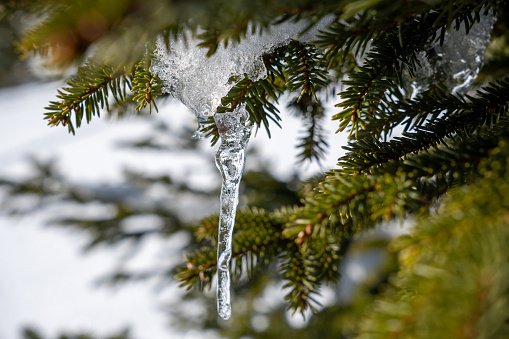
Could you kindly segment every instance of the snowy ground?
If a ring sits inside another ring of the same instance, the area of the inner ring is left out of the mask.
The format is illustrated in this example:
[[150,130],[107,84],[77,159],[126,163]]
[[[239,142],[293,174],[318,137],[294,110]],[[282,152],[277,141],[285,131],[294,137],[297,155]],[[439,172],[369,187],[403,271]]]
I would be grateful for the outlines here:
[[[129,285],[117,290],[96,287],[95,280],[113,267],[121,249],[93,251],[84,255],[81,250],[84,239],[79,235],[44,226],[40,220],[44,215],[10,218],[0,215],[0,339],[19,339],[21,326],[34,325],[53,338],[59,330],[89,330],[99,334],[112,333],[129,325],[135,338],[146,339],[179,338],[200,338],[205,336],[195,331],[182,334],[173,333],[158,301],[171,302],[171,295],[177,288],[171,288],[162,295],[147,286]],[[88,182],[109,183],[118,181],[125,166],[153,173],[164,171],[185,171],[197,180],[219,178],[214,169],[200,164],[210,163],[209,159],[165,159],[156,152],[134,153],[127,149],[117,149],[116,142],[144,136],[151,130],[147,120],[129,119],[117,122],[97,118],[77,131],[77,136],[68,135],[66,128],[49,128],[42,118],[43,109],[49,100],[53,100],[58,83],[38,83],[0,90],[0,175],[21,176],[29,173],[28,156],[57,159],[59,169],[75,182]],[[296,170],[303,176],[332,168],[343,150],[335,146],[321,166],[296,167],[295,162],[297,135],[301,129],[298,121],[283,112],[283,130],[272,129],[273,136],[270,141],[262,129],[249,147],[256,147],[264,160],[270,163],[278,175],[285,176],[293,174]],[[193,124],[193,117],[182,105],[171,103],[150,117],[178,125]],[[150,261],[168,246],[155,241],[145,246],[143,258]],[[334,135],[330,130],[330,145],[344,145],[346,137]],[[209,140],[203,140],[204,148],[208,148]],[[211,148],[208,152],[211,158],[215,151]],[[328,113],[336,111],[332,107]]]

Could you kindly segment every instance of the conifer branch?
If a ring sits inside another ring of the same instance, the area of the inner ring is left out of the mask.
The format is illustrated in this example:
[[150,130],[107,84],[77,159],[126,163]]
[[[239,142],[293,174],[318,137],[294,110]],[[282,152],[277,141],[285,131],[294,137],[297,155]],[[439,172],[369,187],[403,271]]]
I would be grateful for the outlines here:
[[426,122],[432,122],[440,116],[462,115],[465,121],[461,124],[473,130],[485,125],[490,125],[502,118],[507,112],[507,89],[509,89],[509,79],[506,77],[491,83],[476,92],[475,96],[468,96],[460,97],[449,94],[447,88],[439,86],[420,95],[416,100],[408,101],[400,97],[394,102],[388,104],[381,116],[366,118],[366,128],[358,134],[360,139],[370,136],[377,139],[384,132],[386,137],[390,131],[400,124],[404,126],[404,131],[421,128]]
[[[373,48],[367,55],[365,64],[357,71],[350,75],[351,80],[342,81],[348,88],[340,94],[343,101],[335,106],[343,108],[341,112],[333,116],[333,120],[340,120],[338,131],[343,131],[351,124],[352,130],[359,131],[359,125],[363,128],[365,127],[364,118],[377,114],[379,107],[391,99],[385,93],[387,89],[396,87],[401,81],[403,67],[407,67],[411,74],[415,65],[408,59],[428,40],[429,36],[423,36],[421,40],[414,41],[412,44],[408,44],[403,47],[400,46],[399,37],[394,33],[377,44]],[[412,27],[412,31],[416,28]]]
[[318,101],[316,97],[316,91],[327,86],[329,82],[326,73],[326,69],[317,53],[316,47],[303,44],[297,41],[292,41],[286,48],[287,52],[284,59],[287,65],[286,70],[288,77],[286,84],[287,89],[291,92],[301,91],[298,101],[306,94],[314,97]]
[[151,113],[153,106],[158,113],[158,109],[155,100],[158,97],[162,95],[162,82],[157,75],[150,72],[151,61],[154,55],[150,53],[146,53],[142,60],[137,65],[135,69],[134,76],[132,81],[133,85],[132,92],[137,93],[133,96],[132,100],[138,103],[135,109],[140,110],[144,109],[148,105],[149,107],[149,113]]
[[267,79],[264,79],[254,82],[245,76],[244,79],[240,80],[221,101],[223,106],[218,108],[218,112],[232,111],[241,103],[246,103],[246,108],[250,115],[250,118],[259,128],[262,122],[270,138],[269,119],[280,127],[279,121],[281,120],[278,109],[272,102],[277,102],[280,93],[282,89]]
[[281,264],[282,278],[287,281],[283,288],[290,287],[290,292],[284,297],[288,304],[288,308],[294,313],[299,310],[303,315],[308,308],[313,312],[317,312],[317,307],[322,306],[316,299],[319,293],[319,289],[320,285],[319,280],[320,271],[318,266],[319,262],[313,254],[308,251],[303,251],[295,244],[289,243],[286,251],[282,258],[283,260]]
[[[501,337],[507,333],[505,327],[506,316],[485,322],[486,315],[500,312],[505,315],[506,305],[500,310],[500,302],[507,299],[507,275],[493,272],[506,272],[508,259],[504,247],[509,238],[507,223],[507,211],[509,207],[505,198],[508,189],[506,177],[507,171],[508,142],[504,137],[497,147],[490,152],[490,157],[480,168],[483,178],[475,183],[457,190],[445,200],[437,215],[432,218],[420,219],[412,236],[395,240],[392,246],[399,253],[401,270],[378,299],[361,324],[360,337],[394,335],[405,337],[419,335],[421,326],[426,326],[426,335],[435,336],[453,337],[460,333],[467,335]],[[451,317],[447,306],[451,303],[456,303],[456,313]],[[396,319],[400,320],[397,330],[386,325]],[[433,321],[447,317],[448,321]]]
[[[279,211],[270,214],[261,210],[242,210],[237,212],[235,235],[232,242],[232,264],[231,271],[234,277],[239,277],[245,274],[250,277],[253,272],[267,265],[279,256],[283,261],[279,268],[282,277],[286,282],[285,286],[292,288],[285,298],[289,303],[288,308],[303,313],[308,309],[316,312],[319,305],[316,301],[320,286],[323,281],[334,281],[338,278],[339,252],[338,239],[330,234],[325,235],[321,241],[306,246],[295,242],[282,236],[282,226],[295,210],[284,208]],[[198,241],[210,244],[190,254],[187,258],[187,265],[179,268],[176,277],[182,285],[189,289],[196,285],[201,289],[209,286],[216,271],[217,259],[214,253],[217,241],[218,218],[212,216],[201,221],[195,231],[195,236]]]
[[307,197],[305,203],[285,226],[283,235],[294,239],[299,244],[312,242],[329,228],[342,237],[348,237],[357,232],[374,226],[378,223],[396,218],[400,219],[410,214],[419,214],[426,210],[431,201],[437,199],[450,188],[464,184],[479,176],[477,164],[487,157],[490,150],[496,147],[500,137],[508,134],[509,122],[502,127],[474,135],[458,135],[457,140],[452,141],[450,146],[446,144],[437,148],[410,155],[406,158],[398,161],[390,161],[373,170],[371,174],[347,174],[342,170],[330,171],[324,181],[319,184],[317,192]]
[[[373,41],[398,24],[399,21],[395,20],[391,22],[386,23],[383,27],[379,27],[379,20],[374,20],[370,16],[368,21],[365,13],[361,18],[354,22],[355,27],[343,21],[337,21],[319,34],[313,43],[325,50],[324,59],[329,68],[334,64],[338,63],[337,59],[339,58],[339,64],[335,67],[340,68],[344,64],[348,55],[352,55],[355,58],[360,57],[368,47],[370,41]],[[369,27],[365,26],[374,24],[377,26]],[[357,29],[358,26],[363,27]]]
[[[286,282],[284,288],[289,287],[291,289],[285,297],[288,304],[287,308],[294,313],[298,311],[304,315],[305,311],[309,309],[315,313],[318,311],[317,307],[322,305],[315,298],[320,295],[320,287],[323,282],[336,281],[339,275],[339,258],[340,244],[343,243],[342,239],[335,236],[328,231],[326,231],[316,238],[316,241],[306,243],[299,241],[288,243],[286,250],[281,256],[282,260],[280,267],[282,277]],[[307,233],[314,232],[309,227],[305,229]]]
[[[393,104],[393,108],[402,110],[411,116],[414,112],[421,115],[425,112],[435,115],[442,113],[442,117],[434,119],[423,127],[418,127],[414,133],[404,133],[402,137],[397,137],[389,142],[381,142],[372,137],[356,141],[343,148],[351,151],[339,160],[339,164],[346,173],[357,172],[355,173],[369,172],[373,169],[389,161],[396,161],[405,157],[409,154],[418,152],[435,146],[460,132],[463,138],[468,138],[479,132],[479,128],[486,127],[496,130],[502,126],[506,126],[509,113],[509,80],[508,78],[490,84],[478,91],[476,97],[466,96],[465,98],[457,97],[441,92],[427,93],[415,102],[402,104],[397,107]],[[421,122],[415,122],[414,126]]]
[[[235,234],[232,243],[232,266],[231,270],[235,277],[239,277],[244,271],[249,277],[256,268],[265,266],[273,260],[283,250],[288,241],[281,237],[281,231],[282,223],[279,219],[263,210],[246,210],[237,211]],[[217,241],[218,217],[214,216],[206,219],[199,223],[195,235],[198,240],[207,242],[210,246],[203,247],[187,257],[187,266],[178,268],[176,278],[181,284],[189,289],[198,284],[201,288],[208,287],[217,267],[217,261],[215,249]]]
[[69,132],[76,134],[72,121],[72,116],[74,115],[76,127],[80,127],[83,117],[89,123],[94,115],[100,115],[100,109],[104,108],[109,109],[109,95],[112,94],[113,98],[118,102],[123,101],[126,96],[127,88],[131,87],[131,81],[128,75],[122,69],[118,70],[111,66],[102,65],[90,60],[86,65],[79,68],[76,76],[70,79],[67,83],[68,86],[58,91],[57,98],[62,100],[56,101],[52,101],[45,109],[51,112],[45,113],[45,117],[48,121],[48,125],[57,126],[61,123],[64,126],[68,126]]
[[[349,87],[339,95],[345,100],[335,106],[344,108],[341,112],[333,116],[333,120],[340,120],[338,131],[342,131],[350,125],[352,129],[351,134],[354,130],[357,139],[360,127],[366,129],[366,119],[383,113],[384,109],[393,101],[391,94],[397,91],[397,86],[402,86],[402,72],[407,71],[411,76],[418,65],[416,58],[417,53],[423,50],[426,44],[438,35],[443,39],[448,21],[440,15],[427,14],[419,15],[410,20],[406,20],[404,24],[394,27],[381,38],[375,41],[371,50],[367,55],[364,65],[357,71],[349,75],[350,79],[342,82]],[[473,20],[468,14],[472,14],[471,7],[479,12],[486,1],[480,1],[476,3],[472,2],[466,7],[461,4],[453,5],[460,8],[453,12],[457,26],[463,22],[469,29],[479,18],[478,14]],[[422,27],[427,27],[427,30],[422,31]],[[429,29],[430,25],[434,29]]]
[[210,247],[202,247],[196,252],[188,254],[186,260],[188,264],[184,267],[177,268],[177,273],[174,278],[180,283],[179,286],[184,287],[189,290],[195,286],[198,286],[199,290],[202,291],[206,288],[210,288],[212,282],[212,278],[217,269],[217,255],[215,250]]
[[300,208],[292,217],[291,221],[285,225],[283,236],[294,239],[298,243],[308,243],[310,239],[318,237],[330,228],[338,236],[347,237],[358,231],[372,227],[382,221],[403,218],[406,214],[418,211],[422,203],[419,199],[414,182],[403,175],[383,175],[379,176],[359,175],[347,175],[333,170],[319,186],[315,195],[306,198],[304,207]]
[[293,114],[303,120],[305,125],[306,130],[304,136],[300,138],[301,142],[296,146],[302,150],[298,156],[299,161],[303,162],[307,160],[314,160],[318,161],[322,159],[328,146],[322,128],[324,113],[324,109],[320,100],[317,100],[309,94],[305,94],[300,99],[296,98],[289,103],[288,107]]

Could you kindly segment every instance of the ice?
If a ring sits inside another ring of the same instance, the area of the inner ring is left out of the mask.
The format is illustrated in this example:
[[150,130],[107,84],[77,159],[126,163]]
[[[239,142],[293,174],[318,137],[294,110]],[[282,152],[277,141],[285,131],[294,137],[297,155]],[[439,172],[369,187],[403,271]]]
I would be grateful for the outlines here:
[[[198,42],[190,37],[190,32],[186,38],[183,34],[176,42],[171,42],[171,48],[168,52],[166,43],[160,38],[157,43],[156,58],[152,65],[152,72],[157,73],[164,83],[163,92],[169,93],[178,99],[194,112],[199,117],[208,117],[214,115],[221,102],[221,98],[225,96],[234,84],[229,82],[230,77],[246,73],[254,81],[262,79],[265,74],[265,68],[260,56],[251,61],[248,54],[244,54],[242,47],[237,45],[237,53],[230,53],[221,47],[212,57],[206,58],[207,49],[198,47]],[[186,49],[186,39],[189,43]]]
[[272,25],[260,35],[260,27],[248,27],[246,37],[239,43],[230,43],[226,48],[222,43],[213,55],[207,58],[207,49],[197,46],[201,42],[188,31],[182,33],[176,41],[167,42],[161,36],[157,41],[154,59],[150,71],[157,74],[164,83],[163,92],[169,93],[178,99],[194,112],[199,117],[206,117],[213,116],[222,99],[236,83],[229,80],[234,76],[241,76],[245,74],[253,81],[264,79],[267,75],[262,55],[271,51],[278,47],[288,43],[293,38],[305,42],[311,41],[319,30],[332,22],[334,16],[327,16],[321,20],[311,29],[299,36],[307,27],[310,22],[304,21],[294,22],[290,21],[277,25]]
[[454,24],[450,31],[445,34],[444,44],[441,47],[439,41],[436,41],[429,46],[426,51],[419,54],[418,59],[421,65],[417,70],[415,76],[411,81],[409,86],[413,97],[431,86],[440,82],[444,82],[451,91],[452,94],[463,94],[467,92],[477,77],[484,62],[486,49],[491,39],[491,34],[496,18],[491,10],[484,15],[481,15],[480,22],[473,25],[467,36],[464,25],[458,30],[454,30]]
[[198,120],[198,124],[195,132],[192,136],[193,140],[194,139],[202,140],[205,139],[205,135],[202,131],[206,121],[207,120],[201,117],[198,117],[197,120]]
[[309,21],[290,21],[277,25],[272,25],[261,33],[260,27],[248,27],[246,37],[238,43],[230,43],[226,48],[222,43],[211,57],[206,56],[208,50],[197,46],[200,42],[188,31],[181,34],[176,41],[165,41],[161,36],[157,42],[150,71],[163,81],[163,92],[171,94],[194,112],[198,119],[198,129],[193,137],[201,139],[200,127],[208,117],[214,116],[221,140],[221,144],[216,155],[216,164],[222,176],[221,202],[218,236],[217,287],[217,301],[218,315],[225,320],[231,317],[230,274],[229,269],[231,257],[232,235],[238,201],[238,192],[245,161],[245,151],[251,132],[252,125],[245,104],[238,105],[232,112],[216,113],[221,101],[235,84],[231,77],[241,80],[245,74],[251,81],[258,81],[267,77],[267,73],[262,56],[280,46],[289,43],[292,38],[305,43],[312,41],[320,29],[330,24],[335,19],[333,14],[321,19],[308,30]]
[[218,275],[217,294],[217,306],[219,316],[224,319],[228,319],[231,315],[230,284],[230,276],[229,269],[232,252],[232,235],[238,201],[239,187],[245,162],[245,152],[251,132],[252,125],[249,122],[249,115],[244,105],[240,105],[233,112],[221,113],[217,113],[214,117],[221,139],[221,144],[216,154],[216,164],[222,176],[222,184],[220,200],[220,212],[218,236],[218,244],[217,253],[218,257],[217,268]]

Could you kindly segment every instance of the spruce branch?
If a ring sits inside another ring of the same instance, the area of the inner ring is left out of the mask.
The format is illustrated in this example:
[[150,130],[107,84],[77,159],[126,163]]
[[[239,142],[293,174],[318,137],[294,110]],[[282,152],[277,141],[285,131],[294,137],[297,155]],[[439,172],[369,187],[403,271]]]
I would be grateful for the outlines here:
[[[406,22],[432,12],[438,12],[443,13],[446,19],[453,18],[468,13],[464,8],[466,4],[469,11],[473,8],[478,11],[487,1],[451,1],[447,3],[432,1],[426,3],[414,1],[397,0],[390,2],[386,1],[372,2],[360,2],[352,1],[337,9],[341,14],[338,19],[325,29],[321,31],[314,43],[324,51],[324,58],[329,66],[337,62],[337,55],[341,59],[340,64],[344,62],[348,56],[361,57],[372,42],[376,43],[395,31],[398,31],[398,39],[401,47],[413,39],[404,39],[402,27]],[[434,16],[433,26],[442,26],[448,23],[442,16]],[[422,32],[416,31],[413,37],[420,39]]]
[[188,264],[184,267],[177,268],[177,273],[174,278],[180,283],[179,286],[184,287],[189,290],[195,286],[198,286],[199,290],[202,291],[206,288],[210,288],[211,286],[213,276],[216,272],[217,268],[217,255],[215,249],[208,247],[202,247],[196,252],[188,254],[186,260]]
[[303,120],[305,128],[305,133],[297,147],[303,150],[298,155],[298,159],[301,163],[307,160],[312,161],[314,160],[319,161],[323,158],[328,146],[323,130],[324,109],[321,101],[316,99],[309,94],[296,98],[289,103],[288,107],[293,114]]
[[[232,272],[234,277],[239,277],[245,272],[249,277],[255,270],[268,264],[278,255],[286,245],[287,241],[281,237],[281,231],[282,223],[280,219],[261,209],[250,210],[246,209],[237,211],[236,218],[236,225],[232,242]],[[217,268],[217,262],[215,246],[217,243],[218,215],[205,219],[198,224],[195,234],[198,240],[204,241],[210,245],[201,248],[187,257],[187,265],[179,268],[175,277],[181,284],[189,289],[198,284],[199,288],[210,287],[210,282]]]
[[478,164],[488,157],[490,151],[497,147],[499,138],[507,135],[509,128],[509,121],[499,127],[484,130],[474,135],[459,133],[453,139],[421,152],[409,155],[402,159],[388,161],[373,169],[367,174],[361,172],[349,174],[342,169],[330,171],[325,179],[318,186],[317,190],[304,198],[305,205],[292,215],[292,219],[284,227],[283,236],[294,239],[299,244],[312,243],[330,229],[341,238],[350,236],[358,232],[372,227],[381,222],[396,218],[401,219],[408,215],[426,213],[428,206],[451,188],[463,185],[472,181],[479,176]]
[[[245,103],[251,119],[259,128],[262,122],[270,138],[269,119],[280,127],[279,121],[281,120],[278,108],[271,102],[277,102],[280,93],[282,89],[269,80],[265,79],[254,82],[246,76],[236,84],[230,91],[227,96],[222,98],[221,102],[223,107],[218,107],[218,112],[232,111],[241,103]],[[235,76],[233,81],[238,80]]]
[[281,276],[285,281],[283,288],[291,288],[285,297],[288,304],[286,307],[294,313],[299,311],[303,316],[308,309],[315,313],[318,312],[318,307],[322,305],[316,299],[320,294],[320,288],[322,283],[335,282],[339,276],[340,252],[340,247],[344,242],[340,239],[327,231],[324,235],[316,239],[316,241],[306,244],[295,242],[289,242],[286,249],[281,256],[282,261],[280,267]]
[[132,92],[137,93],[133,96],[132,100],[138,103],[135,109],[140,110],[144,109],[148,105],[150,114],[152,111],[152,105],[158,113],[158,109],[155,100],[158,97],[162,95],[162,82],[157,75],[151,73],[150,70],[151,62],[154,54],[146,53],[141,61],[136,66],[132,82],[133,84]]
[[380,21],[375,19],[365,12],[361,17],[352,23],[348,23],[341,20],[335,22],[319,34],[314,42],[319,48],[325,51],[323,58],[328,68],[332,68],[333,64],[338,69],[343,66],[348,56],[352,55],[354,59],[361,57],[369,46],[370,41],[373,41],[398,24],[397,20],[385,23],[380,28]]
[[469,128],[472,132],[485,125],[491,126],[506,115],[508,110],[508,96],[506,92],[509,88],[509,79],[506,77],[495,81],[476,91],[476,95],[455,96],[450,94],[447,88],[440,86],[422,93],[418,98],[409,101],[401,97],[386,106],[383,113],[376,117],[370,117],[366,119],[366,127],[364,131],[359,132],[359,140],[367,137],[378,138],[382,133],[386,137],[396,126],[403,125],[405,132],[414,129],[419,129],[427,123],[435,121],[440,115],[443,121],[450,117],[458,120],[458,128]]
[[290,292],[284,297],[288,304],[288,308],[294,313],[299,310],[302,314],[308,309],[316,313],[321,305],[316,299],[319,294],[319,277],[320,271],[318,267],[318,261],[314,255],[308,251],[301,251],[299,247],[295,244],[289,243],[284,255],[282,257],[282,262],[280,268],[282,274],[282,278],[287,281],[282,288],[290,288]]
[[[344,131],[350,124],[357,135],[360,126],[363,130],[366,125],[364,119],[378,114],[379,109],[383,111],[384,104],[391,101],[391,96],[387,95],[387,91],[402,84],[402,74],[404,69],[412,74],[416,66],[416,62],[412,58],[424,45],[430,37],[424,35],[420,40],[416,40],[401,47],[399,35],[394,32],[374,45],[372,49],[367,55],[364,65],[350,75],[351,80],[346,80],[342,83],[349,87],[339,95],[344,100],[335,106],[343,108],[341,112],[334,115],[332,120],[340,120],[338,131]],[[415,31],[416,27],[411,27],[409,31]]]
[[373,171],[373,174],[388,173],[404,173],[408,178],[416,180],[416,187],[422,201],[430,203],[437,200],[449,189],[474,182],[480,174],[478,165],[488,157],[490,152],[498,145],[499,138],[508,134],[509,122],[497,129],[486,130],[472,136],[462,133],[440,145],[418,153],[407,156],[404,160],[388,162],[379,168]]
[[[384,110],[394,99],[391,94],[396,93],[399,86],[403,86],[403,71],[411,75],[415,72],[418,62],[416,58],[417,53],[424,50],[426,44],[433,40],[438,36],[443,40],[448,21],[440,15],[440,10],[417,15],[412,20],[408,20],[386,32],[383,37],[374,41],[373,46],[365,58],[364,65],[358,70],[349,75],[350,79],[343,82],[348,88],[340,94],[343,101],[335,106],[343,108],[341,112],[333,116],[333,120],[340,120],[338,131],[342,131],[351,125],[351,135],[355,130],[355,137],[358,137],[359,129],[366,129],[366,120],[379,115],[384,115]],[[470,28],[479,18],[479,14],[473,19],[471,18],[472,8],[479,13],[486,1],[472,2],[466,7],[461,4],[454,4],[453,19],[459,24],[463,23]]]
[[[426,112],[443,115],[432,120],[424,126],[416,128],[414,133],[403,133],[403,137],[397,137],[389,142],[381,142],[373,137],[359,140],[352,142],[343,148],[351,152],[339,159],[339,164],[346,173],[354,172],[359,173],[367,172],[389,161],[398,161],[412,153],[416,153],[436,146],[455,135],[461,133],[463,139],[471,137],[475,134],[479,133],[481,128],[486,127],[495,130],[501,126],[507,125],[507,118],[509,111],[509,83],[506,79],[488,85],[485,89],[479,90],[476,97],[467,96],[463,98],[444,93],[434,92],[431,96],[432,101],[427,98],[421,98],[412,104],[400,105],[399,109],[409,112],[415,112],[419,114]],[[450,140],[446,142],[454,142]]]
[[[295,210],[291,208],[284,208],[273,213],[268,213],[262,210],[241,210],[237,212],[236,225],[232,242],[232,262],[231,271],[234,277],[249,276],[280,257],[282,262],[279,268],[286,287],[291,289],[285,298],[288,302],[288,308],[303,313],[309,308],[315,313],[319,305],[316,301],[322,282],[334,281],[338,278],[339,266],[339,239],[329,233],[315,243],[309,244],[300,244],[282,236],[283,225],[287,222]],[[196,285],[201,289],[209,286],[212,278],[216,271],[217,259],[214,252],[217,241],[217,234],[218,224],[217,217],[212,216],[201,221],[196,228],[195,235],[197,240],[208,245],[190,254],[187,258],[187,264],[178,268],[176,277],[182,285],[189,289]]]
[[418,211],[422,203],[419,199],[414,182],[403,175],[396,176],[388,174],[379,176],[359,175],[347,175],[339,171],[331,171],[319,186],[314,195],[306,198],[304,206],[297,211],[286,225],[283,232],[284,236],[293,239],[298,243],[309,243],[322,236],[330,229],[332,233],[340,237],[348,237],[361,230],[372,227],[380,222],[397,218],[401,219],[409,213]]
[[286,48],[286,54],[284,59],[286,63],[286,72],[288,75],[286,86],[288,91],[293,92],[300,91],[298,102],[306,93],[314,97],[317,102],[316,91],[327,86],[329,82],[326,73],[326,69],[322,61],[320,56],[317,52],[317,48],[310,45],[305,45],[297,41],[292,41]]
[[49,106],[44,109],[51,112],[45,113],[45,117],[48,121],[48,125],[57,126],[61,123],[64,126],[68,126],[69,132],[75,134],[75,130],[72,121],[73,114],[74,116],[76,127],[80,127],[84,116],[88,124],[94,115],[100,116],[100,109],[104,108],[109,109],[109,99],[110,93],[117,102],[124,101],[127,92],[127,88],[131,88],[131,80],[123,69],[117,69],[112,66],[102,65],[90,59],[86,65],[79,68],[77,74],[67,82],[68,87],[58,90],[57,97],[60,101],[51,101]]
[[288,106],[293,114],[303,120],[306,128],[305,136],[301,138],[301,142],[297,147],[303,149],[298,157],[300,162],[308,160],[320,160],[323,156],[327,146],[325,139],[322,132],[321,121],[324,116],[324,108],[316,93],[326,89],[331,82],[327,71],[317,51],[316,47],[303,44],[297,41],[292,41],[285,49],[287,53],[283,56],[284,66],[284,71],[287,77],[286,84],[286,90],[292,93],[298,92],[297,97],[290,102]]
[[[378,299],[361,324],[360,338],[376,336],[395,335],[403,337],[422,337],[422,327],[426,328],[426,336],[453,337],[461,333],[467,336],[503,337],[507,335],[506,321],[507,279],[507,253],[504,249],[509,239],[507,228],[507,172],[508,141],[504,136],[480,167],[481,179],[452,193],[443,203],[438,213],[431,218],[420,219],[412,235],[395,240],[392,245],[399,255],[401,270]],[[396,318],[400,325],[396,328],[386,326]],[[455,304],[452,314],[450,304]],[[448,321],[436,321],[447,317]]]

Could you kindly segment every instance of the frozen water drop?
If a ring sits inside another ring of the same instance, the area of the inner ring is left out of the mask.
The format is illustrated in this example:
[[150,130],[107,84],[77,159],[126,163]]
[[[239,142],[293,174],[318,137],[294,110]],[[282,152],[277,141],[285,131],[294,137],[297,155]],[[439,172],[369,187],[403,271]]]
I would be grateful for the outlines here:
[[201,117],[199,117],[197,118],[198,122],[197,127],[195,132],[192,136],[193,139],[203,140],[205,137],[204,132],[203,134],[202,130],[206,121],[207,120]]
[[218,280],[217,289],[217,304],[219,316],[224,319],[228,319],[231,315],[230,280],[230,274],[229,269],[232,252],[232,235],[235,222],[236,210],[238,203],[239,187],[245,163],[245,150],[247,146],[251,132],[252,127],[249,123],[249,115],[245,108],[245,105],[240,105],[233,112],[221,113],[217,113],[214,117],[221,139],[221,144],[216,154],[216,164],[222,176],[222,184],[220,200],[220,213],[218,234],[217,263]]
[[446,84],[453,94],[459,94],[467,92],[477,77],[484,62],[486,49],[491,39],[491,34],[496,18],[491,10],[480,17],[480,22],[473,25],[467,35],[464,25],[458,31],[453,28],[445,35],[444,43],[441,47],[439,41],[432,43],[426,50],[418,55],[418,59],[421,65],[415,72],[415,76],[406,87],[412,93],[411,98],[416,97],[419,93],[433,85],[443,81]]

